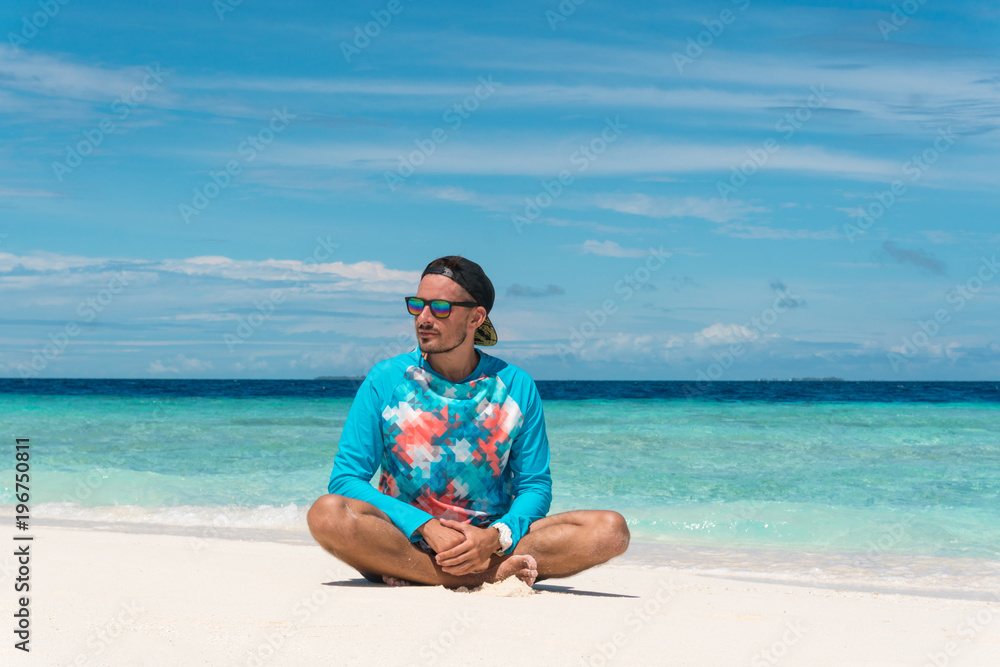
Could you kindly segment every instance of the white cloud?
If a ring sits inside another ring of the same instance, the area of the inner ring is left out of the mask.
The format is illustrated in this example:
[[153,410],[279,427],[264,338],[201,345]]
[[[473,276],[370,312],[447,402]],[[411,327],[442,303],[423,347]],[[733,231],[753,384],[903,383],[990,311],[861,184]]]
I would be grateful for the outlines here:
[[[638,334],[616,332],[590,339],[583,345],[572,352],[577,361],[603,363],[652,363],[673,360],[679,353],[673,350],[684,346],[684,341],[680,336],[644,333]],[[549,347],[524,348],[524,357],[529,358],[547,356],[553,354],[553,349]]]
[[90,267],[104,267],[110,260],[106,258],[96,258],[72,255],[66,255],[42,251],[38,251],[30,255],[20,256],[8,253],[0,252],[0,273],[9,272],[18,269],[37,272],[60,271]]
[[735,238],[783,240],[832,240],[844,238],[842,234],[835,229],[821,230],[789,229],[777,228],[761,225],[744,225],[739,223],[722,225],[714,232]]
[[[0,253],[0,274],[18,270],[31,272],[37,275],[0,277],[3,285],[8,286],[19,280],[34,284],[41,278],[51,280],[57,278],[71,284],[92,280],[95,271],[112,272],[101,275],[105,277],[124,270],[130,278],[138,273],[152,276],[157,272],[180,275],[221,278],[237,281],[255,280],[276,281],[291,284],[302,282],[317,283],[320,290],[324,284],[327,290],[356,289],[360,291],[396,293],[404,286],[411,286],[419,282],[420,272],[386,268],[383,262],[363,261],[353,263],[298,260],[273,259],[261,260],[236,260],[223,256],[196,256],[190,258],[155,260],[96,258],[45,252],[37,252],[27,255]],[[47,278],[41,274],[51,274]]]
[[741,343],[756,340],[760,337],[757,333],[743,325],[733,324],[727,325],[720,323],[715,323],[697,332],[693,338],[693,342],[699,345],[715,345]]
[[0,187],[0,197],[19,198],[54,198],[64,196],[58,193],[48,190],[33,188],[18,188]]
[[[170,74],[160,69],[158,64],[153,62],[147,64],[118,68],[110,68],[78,63],[65,59],[40,53],[13,49],[5,45],[0,45],[0,77],[6,87],[33,94],[56,98],[106,103],[110,107],[113,101],[129,93],[145,81],[150,86],[160,87],[162,80]],[[165,90],[160,89],[155,96],[159,103],[177,100]],[[142,102],[147,105],[154,103],[151,96]],[[150,78],[150,70],[161,80]]]
[[[420,168],[421,173],[500,175],[531,175],[550,178],[562,171],[577,169],[570,159],[581,143],[577,136],[558,137],[523,134],[517,142],[495,140],[476,136],[450,140],[437,149],[432,160],[427,160]],[[615,174],[664,174],[715,171],[725,174],[746,159],[746,145],[684,144],[647,137],[640,140],[623,136],[588,166],[585,172],[577,174],[579,178]],[[394,170],[398,164],[400,151],[413,140],[388,136],[383,143],[325,143],[295,144],[285,141],[257,157],[260,163],[278,167],[308,167],[325,170],[340,169],[375,171]],[[898,173],[901,165],[896,161],[829,151],[823,148],[804,146],[786,146],[770,158],[764,168],[802,172],[829,173],[862,180],[883,180]],[[229,159],[225,153],[204,157],[217,161]]]
[[246,363],[240,362],[233,363],[234,370],[241,372],[249,370],[252,371],[265,371],[270,369],[268,361],[264,359],[258,359],[254,360],[251,360]]
[[163,374],[200,373],[208,371],[213,368],[212,362],[205,361],[180,353],[164,362],[159,359],[152,361],[148,366],[147,371],[152,374]]
[[598,207],[635,215],[657,218],[690,217],[700,218],[719,223],[723,223],[741,217],[750,212],[765,212],[763,208],[751,206],[737,200],[727,201],[720,199],[706,199],[698,197],[654,197],[637,193],[625,195],[598,195],[594,201]]
[[612,257],[641,257],[648,254],[648,250],[633,248],[624,248],[617,243],[611,240],[600,242],[593,240],[586,240],[580,247],[581,252],[585,254],[593,254]]
[[472,202],[476,200],[478,194],[456,186],[447,186],[439,188],[429,188],[424,191],[434,198],[458,202]]

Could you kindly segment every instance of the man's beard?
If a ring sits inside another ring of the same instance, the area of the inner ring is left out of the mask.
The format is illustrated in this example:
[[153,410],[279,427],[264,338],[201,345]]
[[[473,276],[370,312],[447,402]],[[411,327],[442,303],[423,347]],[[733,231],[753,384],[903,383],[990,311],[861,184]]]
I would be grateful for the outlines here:
[[449,352],[463,344],[468,334],[464,328],[457,332],[459,339],[450,345],[451,341],[444,340],[442,334],[438,333],[437,339],[433,339],[424,341],[419,338],[419,329],[418,332],[418,345],[422,353],[431,354],[441,354]]

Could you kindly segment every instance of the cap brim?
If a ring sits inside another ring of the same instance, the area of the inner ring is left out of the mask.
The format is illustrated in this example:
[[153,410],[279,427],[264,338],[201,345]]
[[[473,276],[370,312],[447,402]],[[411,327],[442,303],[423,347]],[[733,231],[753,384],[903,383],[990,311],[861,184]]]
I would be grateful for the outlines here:
[[475,333],[474,340],[474,344],[482,346],[491,346],[496,345],[498,341],[495,329],[487,315],[487,317],[483,324],[478,327]]

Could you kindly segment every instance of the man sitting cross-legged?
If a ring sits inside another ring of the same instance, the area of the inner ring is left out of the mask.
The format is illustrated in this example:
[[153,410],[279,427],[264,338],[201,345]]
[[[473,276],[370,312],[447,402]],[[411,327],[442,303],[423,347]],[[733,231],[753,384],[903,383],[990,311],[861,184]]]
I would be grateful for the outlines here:
[[[431,262],[423,273],[416,296],[406,298],[408,312],[413,315],[419,348],[378,363],[364,380],[349,411],[327,491],[308,511],[310,533],[324,549],[373,580],[394,584],[413,582],[453,587],[478,585],[515,576],[530,586],[538,579],[570,576],[624,553],[630,540],[624,517],[613,511],[581,510],[546,516],[552,495],[548,445],[541,403],[534,383],[525,372],[473,347],[496,344],[496,333],[488,317],[494,301],[494,287],[477,263],[451,255]],[[369,484],[380,464],[382,470],[377,491]]]

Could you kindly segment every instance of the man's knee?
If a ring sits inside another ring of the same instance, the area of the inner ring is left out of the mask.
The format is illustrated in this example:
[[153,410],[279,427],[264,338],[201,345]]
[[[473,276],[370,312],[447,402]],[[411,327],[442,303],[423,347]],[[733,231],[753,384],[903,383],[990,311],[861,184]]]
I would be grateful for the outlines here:
[[307,513],[307,524],[313,536],[318,539],[322,538],[331,539],[335,537],[348,537],[353,531],[356,515],[350,509],[347,498],[334,494],[326,494],[315,501]]
[[598,511],[594,515],[595,530],[602,536],[601,543],[612,552],[614,556],[620,555],[626,551],[630,541],[630,532],[625,519],[620,513],[613,511]]

